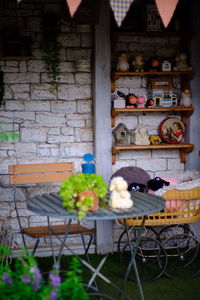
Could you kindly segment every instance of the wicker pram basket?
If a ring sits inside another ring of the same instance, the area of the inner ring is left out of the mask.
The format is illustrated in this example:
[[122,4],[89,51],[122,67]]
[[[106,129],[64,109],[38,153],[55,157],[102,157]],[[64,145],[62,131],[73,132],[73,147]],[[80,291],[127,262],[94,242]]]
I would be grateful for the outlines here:
[[[167,225],[178,224],[185,224],[195,222],[200,220],[200,187],[197,187],[190,190],[177,190],[173,189],[169,190],[161,196],[166,199],[166,206],[164,210],[160,212],[149,215],[146,217],[145,226]],[[140,226],[141,224],[142,217],[126,219],[126,224],[129,226]],[[123,220],[118,221],[123,225]]]

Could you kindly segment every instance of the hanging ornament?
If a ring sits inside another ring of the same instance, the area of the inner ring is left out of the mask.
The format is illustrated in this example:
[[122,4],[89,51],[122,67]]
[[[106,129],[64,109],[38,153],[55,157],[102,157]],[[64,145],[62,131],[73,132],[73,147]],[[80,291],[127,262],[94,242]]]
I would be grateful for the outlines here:
[[180,0],[155,0],[157,7],[158,10],[163,23],[165,27],[166,28],[170,22],[171,19],[173,15],[177,5],[179,1]]
[[66,0],[66,2],[68,6],[71,17],[73,17],[79,6],[82,0]]
[[110,4],[114,14],[114,16],[118,26],[121,26],[121,24],[127,13],[131,5],[134,0],[110,0]]

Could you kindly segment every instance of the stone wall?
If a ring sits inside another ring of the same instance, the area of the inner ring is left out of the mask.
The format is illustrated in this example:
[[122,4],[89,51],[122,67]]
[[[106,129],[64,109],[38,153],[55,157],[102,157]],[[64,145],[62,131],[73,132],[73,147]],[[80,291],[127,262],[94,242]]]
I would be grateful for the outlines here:
[[[16,242],[15,246],[22,246],[20,236],[15,234],[19,230],[16,218],[16,214],[13,203],[13,191],[8,182],[8,165],[22,163],[72,161],[75,163],[75,170],[80,172],[80,166],[83,155],[88,152],[93,152],[92,104],[91,83],[91,25],[80,25],[67,21],[59,1],[50,1],[38,3],[22,3],[17,6],[17,1],[6,3],[1,1],[0,20],[0,28],[8,28],[8,19],[11,25],[17,20],[18,24],[23,24],[23,20],[27,20],[27,27],[32,39],[31,56],[25,56],[3,56],[3,38],[0,42],[0,69],[4,75],[5,90],[4,103],[0,109],[0,120],[7,123],[0,126],[5,130],[13,130],[21,136],[15,143],[1,143],[0,152],[0,165],[1,183],[0,200],[1,210],[0,214],[1,218],[11,218],[11,226]],[[59,17],[58,26],[59,33],[58,38],[60,45],[59,55],[60,59],[60,67],[58,90],[52,94],[50,80],[43,60],[42,17],[45,12],[56,12]],[[45,223],[45,218],[36,216],[27,211],[25,201],[28,195],[32,195],[36,192],[40,192],[38,187],[26,189],[17,189],[17,198],[20,202],[20,211],[23,226],[38,224],[41,225]],[[33,241],[29,239],[29,245],[32,246]],[[54,219],[53,224],[59,221]],[[45,191],[43,186],[41,192]]]

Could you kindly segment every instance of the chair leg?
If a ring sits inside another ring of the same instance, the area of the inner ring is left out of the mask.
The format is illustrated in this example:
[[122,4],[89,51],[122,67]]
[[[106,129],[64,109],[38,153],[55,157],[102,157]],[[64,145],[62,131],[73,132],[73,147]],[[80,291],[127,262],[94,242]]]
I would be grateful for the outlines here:
[[34,244],[34,248],[32,252],[33,256],[34,256],[36,250],[39,244],[40,240],[39,237],[36,241],[35,246]]
[[19,214],[17,205],[16,194],[16,188],[17,187],[13,186],[13,194],[14,204],[16,212],[17,217],[20,230],[21,236],[22,234],[22,239],[23,243],[26,253],[27,257],[29,255],[28,252],[26,243],[22,227]]
[[53,256],[54,264],[56,264],[56,258],[54,248],[53,246],[52,233],[50,222],[50,218],[48,215],[47,219],[48,225],[48,231],[50,239],[51,248]]

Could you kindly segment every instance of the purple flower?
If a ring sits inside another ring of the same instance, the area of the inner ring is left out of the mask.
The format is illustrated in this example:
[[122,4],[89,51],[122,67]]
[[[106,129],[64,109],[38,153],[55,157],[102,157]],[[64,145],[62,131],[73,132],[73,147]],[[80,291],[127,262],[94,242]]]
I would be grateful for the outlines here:
[[52,272],[50,272],[49,277],[51,280],[51,285],[53,286],[57,286],[61,283],[61,279],[59,275]]
[[53,267],[54,269],[59,270],[60,266],[59,264],[54,264]]
[[31,268],[30,271],[33,275],[33,282],[32,286],[35,291],[39,290],[41,281],[42,279],[42,275],[38,267],[35,266]]
[[27,276],[23,276],[22,279],[23,282],[28,284],[29,283],[31,282],[31,278]]
[[56,300],[58,296],[57,290],[53,290],[51,291],[50,300]]
[[3,279],[6,284],[12,285],[12,280],[8,274],[7,273],[3,273]]

